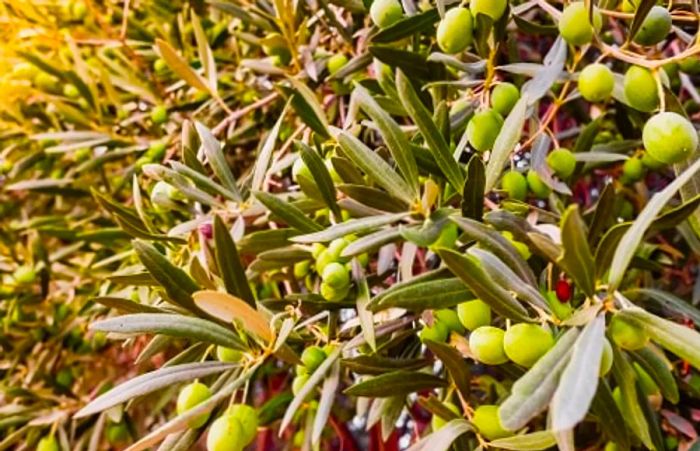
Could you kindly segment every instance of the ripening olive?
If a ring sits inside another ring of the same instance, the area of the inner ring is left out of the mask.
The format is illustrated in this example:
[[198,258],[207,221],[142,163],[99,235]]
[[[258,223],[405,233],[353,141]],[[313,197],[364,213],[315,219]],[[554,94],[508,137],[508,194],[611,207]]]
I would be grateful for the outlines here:
[[213,422],[210,427],[207,437],[207,451],[242,451],[245,445],[243,438],[243,428],[239,420],[235,416],[228,414],[224,414]]
[[62,91],[64,96],[69,98],[74,99],[78,98],[80,96],[80,92],[75,85],[71,84],[65,84]]
[[628,350],[637,350],[643,348],[647,343],[649,338],[645,330],[637,325],[632,323],[617,315],[614,315],[609,323],[608,330],[612,339],[620,348]]
[[445,342],[447,339],[450,331],[448,327],[444,324],[436,320],[432,326],[425,325],[419,333],[419,337],[422,342],[428,340],[436,342]]
[[501,188],[506,191],[509,198],[521,201],[525,201],[527,197],[528,187],[526,177],[516,170],[510,170],[504,174],[501,180]]
[[605,65],[599,63],[595,63],[587,66],[580,72],[578,80],[578,88],[583,98],[590,102],[601,102],[606,100],[611,96],[614,85],[614,76],[611,70]]
[[645,18],[633,39],[635,43],[642,45],[648,46],[656,44],[664,40],[670,32],[672,24],[672,20],[670,12],[665,8],[661,6],[653,6]]
[[644,165],[641,159],[636,157],[632,157],[625,161],[622,167],[623,171],[621,180],[625,183],[631,183],[639,181],[644,175]]
[[469,122],[466,131],[469,142],[474,149],[481,152],[491,149],[498,135],[503,124],[503,118],[494,110],[489,109],[478,112],[474,115]]
[[349,285],[350,281],[349,275],[347,270],[341,263],[333,262],[326,265],[321,276],[324,283],[336,289],[341,289],[346,287]]
[[53,92],[57,90],[58,86],[58,79],[49,74],[45,72],[40,72],[36,74],[33,80],[33,84],[38,88],[44,91]]
[[695,153],[698,146],[698,135],[697,131],[691,122],[676,112],[663,112],[655,115],[648,120],[643,129],[643,143],[648,154],[656,160],[666,164],[672,164],[682,162]]
[[457,307],[457,315],[462,325],[469,331],[473,331],[481,327],[490,325],[491,321],[491,310],[489,305],[479,299],[473,300],[461,303]]
[[[182,389],[179,394],[177,399],[176,408],[177,414],[181,415],[188,410],[193,408],[211,397],[211,392],[208,386],[199,382],[193,382]],[[209,413],[205,413],[193,419],[188,422],[189,427],[196,429],[204,425],[209,417]]]
[[[439,416],[440,415],[433,414],[431,420],[431,425],[433,432],[441,429],[448,421]],[[444,402],[443,405],[445,407],[449,410],[454,413],[459,417],[461,414],[459,409],[454,403],[450,402]]]
[[527,173],[526,177],[528,185],[531,191],[539,198],[544,199],[548,197],[551,192],[551,188],[543,182],[538,173],[534,170],[530,169]]
[[504,335],[504,350],[509,359],[518,364],[528,368],[532,366],[545,354],[551,349],[554,344],[554,340],[551,333],[538,325],[525,323],[520,323],[509,328]]
[[258,425],[259,424],[258,415],[254,408],[245,404],[234,404],[227,409],[227,414],[233,416],[238,419],[242,427],[242,437],[245,444],[250,443],[256,437]]
[[157,58],[153,63],[153,69],[155,73],[161,75],[168,71],[168,66],[167,62],[163,59],[161,58]]
[[380,28],[387,28],[403,18],[403,10],[399,0],[374,0],[370,8],[370,16],[374,24]]
[[488,440],[494,440],[512,435],[513,434],[502,427],[499,415],[499,406],[495,405],[481,405],[475,409],[472,422],[478,429],[479,433]]
[[552,151],[546,158],[547,163],[557,176],[563,179],[567,178],[574,172],[576,165],[576,160],[572,152],[565,148],[559,148]]
[[472,15],[476,18],[477,14],[484,14],[490,17],[494,21],[496,21],[503,16],[507,6],[507,0],[471,0],[469,2]]
[[495,86],[492,91],[490,101],[493,109],[502,116],[507,116],[520,98],[520,92],[514,84],[506,82],[502,82]]
[[312,346],[307,348],[302,352],[301,359],[302,362],[307,369],[309,373],[313,373],[323,362],[327,357],[326,353],[318,346]]
[[151,120],[154,124],[159,125],[165,123],[168,119],[168,113],[166,107],[162,105],[157,105],[151,110],[150,117]]
[[505,331],[496,327],[488,326],[483,326],[474,330],[471,334],[469,340],[469,345],[472,353],[477,361],[490,365],[497,365],[505,363],[509,360],[505,352],[504,347],[504,341]]
[[449,54],[455,54],[463,51],[471,44],[473,31],[473,21],[472,16],[469,10],[463,7],[455,7],[446,12],[444,17],[440,22],[437,28],[437,43],[442,51]]
[[448,309],[435,310],[434,315],[437,321],[445,325],[450,331],[455,332],[459,334],[464,334],[465,330],[459,319],[458,314],[454,310]]
[[41,438],[37,445],[36,451],[59,451],[60,449],[58,442],[53,434],[42,438]]
[[558,24],[559,30],[562,37],[569,44],[578,46],[587,44],[592,41],[594,33],[597,33],[602,27],[602,16],[598,9],[594,7],[593,14],[593,23],[591,23],[588,10],[583,1],[579,1],[568,4],[563,11]]
[[604,338],[603,345],[603,351],[601,357],[599,372],[599,376],[602,377],[604,376],[611,370],[614,358],[613,354],[613,350],[611,345],[607,338]]
[[243,353],[241,351],[234,349],[222,346],[217,346],[216,351],[216,355],[218,360],[222,362],[226,362],[233,363],[241,361],[243,357]]
[[625,98],[630,106],[640,111],[646,112],[650,112],[656,109],[659,103],[659,97],[656,79],[651,71],[643,67],[637,66],[631,66],[625,74],[623,82],[623,87]]

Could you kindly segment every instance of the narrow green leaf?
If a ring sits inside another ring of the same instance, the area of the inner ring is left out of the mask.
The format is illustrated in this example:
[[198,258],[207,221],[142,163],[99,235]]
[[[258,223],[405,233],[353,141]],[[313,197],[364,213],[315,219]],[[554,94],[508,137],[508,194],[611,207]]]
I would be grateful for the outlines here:
[[646,420],[638,399],[636,382],[637,376],[635,371],[627,359],[627,356],[620,351],[617,347],[613,345],[613,350],[614,354],[612,372],[619,388],[621,397],[620,408],[622,414],[625,421],[634,434],[637,436],[648,449],[653,449],[649,426]]
[[292,236],[291,241],[299,243],[305,243],[328,242],[345,236],[351,234],[364,234],[372,231],[380,227],[399,221],[407,216],[407,213],[398,213],[396,214],[388,214],[363,218],[353,219],[331,226],[326,229],[321,231],[293,237]]
[[605,432],[610,440],[615,442],[623,449],[629,449],[629,444],[630,440],[624,418],[613,396],[607,381],[603,377],[599,381],[596,393],[591,406],[591,412],[598,417],[601,429]]
[[277,120],[266,136],[255,160],[255,164],[251,184],[251,191],[257,191],[262,190],[272,156],[275,144],[279,136],[280,129],[285,117],[286,111],[289,104],[287,104],[280,114]]
[[648,14],[652,8],[657,3],[653,0],[640,0],[636,7],[634,17],[628,33],[627,34],[627,43],[631,42],[639,30],[641,26]]
[[471,372],[469,367],[466,363],[464,357],[454,348],[446,344],[427,340],[425,344],[437,358],[441,360],[450,376],[464,399],[469,399],[470,391]]
[[480,299],[489,304],[494,311],[507,318],[517,321],[531,322],[533,320],[529,316],[527,310],[511,296],[511,294],[488,277],[474,257],[462,255],[461,253],[449,249],[441,248],[437,252],[449,269],[464,282],[467,287]]
[[437,8],[433,8],[411,16],[406,16],[392,25],[381,30],[370,39],[374,43],[388,43],[396,41],[412,35],[418,33],[432,29],[432,25],[440,19]]
[[420,312],[431,309],[440,309],[453,307],[475,296],[472,293],[459,278],[449,278],[447,279],[432,280],[407,285],[375,299],[368,307],[371,311],[376,312],[392,308],[401,308],[415,312]]
[[322,230],[322,226],[308,217],[297,207],[288,202],[282,200],[276,196],[265,192],[253,192],[256,199],[262,203],[269,211],[282,220],[288,225],[303,233],[310,233]]
[[664,398],[674,404],[678,403],[680,397],[678,387],[676,381],[667,361],[659,356],[656,352],[649,347],[645,347],[640,350],[630,353],[634,360],[646,371],[659,387]]
[[352,271],[353,279],[357,288],[356,301],[356,307],[357,313],[365,340],[369,344],[371,349],[376,350],[376,343],[374,325],[374,320],[373,313],[367,307],[370,301],[370,289],[363,269],[357,258],[352,260]]
[[545,430],[499,439],[489,442],[489,446],[497,449],[501,449],[521,451],[536,451],[549,449],[557,444],[556,439],[552,432]]
[[667,291],[649,288],[634,288],[623,293],[626,297],[645,305],[653,304],[659,310],[663,312],[665,316],[669,316],[667,313],[679,320],[691,319],[694,324],[700,324],[700,310],[684,300]]
[[448,181],[457,192],[460,192],[464,184],[464,174],[449,149],[449,147],[425,106],[422,103],[411,83],[403,71],[399,70],[396,77],[396,81],[399,97],[404,107],[420,131],[422,136],[441,170]]
[[304,83],[292,77],[288,77],[288,79],[296,93],[304,102],[315,117],[316,122],[321,126],[320,130],[314,130],[316,131],[326,138],[330,137],[328,121],[324,112],[324,110],[313,91]]
[[398,358],[384,357],[380,355],[359,355],[357,357],[342,359],[341,364],[346,368],[353,372],[363,375],[379,375],[398,370],[418,370],[425,367],[432,362],[424,358]]
[[326,378],[323,385],[313,425],[312,434],[312,443],[318,446],[320,439],[329,417],[337,394],[337,390],[340,380],[340,364],[336,359],[329,374]]
[[454,419],[445,424],[441,429],[426,436],[408,449],[408,451],[445,451],[449,450],[453,443],[461,436],[469,432],[474,430],[473,426],[465,420],[461,419]]
[[255,306],[255,299],[250,287],[245,273],[245,269],[240,259],[236,245],[227,227],[218,215],[214,216],[213,231],[213,236],[215,244],[215,256],[220,275],[223,281],[227,292],[244,300],[249,304]]
[[344,248],[340,255],[343,257],[353,257],[365,253],[373,252],[386,244],[400,240],[401,235],[398,228],[387,228],[369,234],[357,239]]
[[441,387],[447,386],[447,382],[439,377],[425,373],[399,370],[389,373],[383,374],[355,384],[344,390],[344,393],[350,396],[380,398],[402,395],[406,395],[416,392]]
[[593,296],[595,292],[595,263],[588,242],[588,233],[584,222],[579,213],[578,206],[574,204],[568,208],[562,216],[561,225],[561,237],[563,249],[561,254],[557,262],[574,280],[577,286],[588,296]]
[[608,279],[609,289],[612,292],[620,285],[629,264],[643,238],[645,233],[663,207],[668,203],[678,190],[696,174],[700,168],[700,158],[661,191],[657,193],[653,196],[625,234],[620,241],[616,249],[612,262]]
[[480,157],[475,153],[470,159],[467,165],[467,172],[462,192],[462,200],[460,205],[462,217],[473,219],[477,221],[481,221],[483,215],[484,205],[484,187],[486,182],[485,175],[485,167]]
[[525,122],[528,104],[528,97],[524,94],[517,102],[506,118],[494,144],[489,160],[486,166],[484,192],[489,193],[494,187],[501,174],[503,169],[516,145],[519,142]]
[[391,195],[384,191],[369,186],[352,184],[343,184],[336,186],[340,191],[348,197],[362,204],[374,209],[393,213],[404,212],[409,209],[409,203],[401,199]]
[[172,70],[184,81],[191,86],[199,90],[212,93],[213,92],[211,88],[203,78],[192,69],[189,65],[172,47],[172,46],[162,39],[156,39],[155,46],[158,52]]
[[235,194],[238,201],[242,200],[236,181],[229,167],[224,154],[219,143],[209,129],[199,122],[195,122],[195,127],[200,138],[205,155],[214,173],[226,189]]
[[334,184],[329,172],[320,155],[307,145],[297,140],[294,144],[295,148],[299,151],[302,159],[314,178],[313,181],[317,187],[324,201],[334,214],[336,218],[340,218],[341,214],[340,209],[337,204]]
[[167,313],[167,311],[147,304],[143,304],[127,299],[107,296],[95,297],[94,301],[111,309],[117,310],[121,312],[130,313]]

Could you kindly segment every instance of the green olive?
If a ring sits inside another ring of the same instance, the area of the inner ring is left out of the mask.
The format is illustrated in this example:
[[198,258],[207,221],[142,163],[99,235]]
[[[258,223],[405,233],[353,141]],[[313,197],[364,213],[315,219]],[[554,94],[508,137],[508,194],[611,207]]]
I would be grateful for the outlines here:
[[559,148],[552,151],[547,157],[547,163],[557,176],[563,179],[565,179],[572,175],[576,166],[576,158],[570,150],[565,148]]
[[591,42],[595,33],[599,32],[602,27],[602,16],[598,9],[594,7],[593,14],[593,23],[591,23],[588,9],[583,1],[579,1],[568,4],[563,11],[558,24],[559,30],[562,37],[568,44],[579,46],[587,44]]
[[346,287],[350,284],[350,278],[347,270],[341,263],[333,262],[326,265],[321,276],[324,283],[336,289],[342,289]]
[[457,307],[457,315],[462,325],[469,331],[473,331],[481,327],[490,325],[491,321],[491,310],[489,305],[479,299],[475,299],[473,300],[461,303]]
[[496,21],[503,16],[507,6],[507,0],[469,0],[470,8],[473,16],[475,17],[479,14],[484,14],[490,17],[494,21]]
[[81,1],[77,1],[71,4],[71,14],[73,19],[77,21],[83,21],[87,15],[88,10],[87,5]]
[[57,372],[55,377],[55,381],[57,385],[61,387],[66,389],[70,388],[73,384],[74,380],[74,376],[72,371],[69,367],[64,367]]
[[[208,386],[199,382],[194,382],[184,387],[181,391],[177,399],[176,408],[177,414],[181,415],[185,412],[197,406],[211,397],[211,392]],[[193,419],[188,422],[189,427],[196,429],[204,425],[207,421],[209,417],[209,413],[205,413]]]
[[324,282],[322,282],[320,287],[320,291],[323,298],[331,302],[338,302],[346,298],[349,293],[350,289],[350,284],[342,288],[336,288],[329,285]]
[[49,74],[45,72],[40,72],[36,74],[33,80],[34,85],[38,88],[44,91],[49,92],[53,92],[57,90],[59,85],[58,83],[58,79]]
[[75,85],[71,84],[65,84],[62,91],[64,96],[71,99],[75,99],[79,97],[80,97],[80,92]]
[[679,114],[672,112],[663,112],[655,115],[648,120],[643,129],[643,143],[648,154],[656,160],[666,164],[672,164],[682,162],[695,153],[698,146],[698,132],[690,121]]
[[494,110],[489,109],[478,112],[474,115],[469,122],[466,131],[469,142],[474,149],[481,152],[491,149],[498,135],[503,124],[503,118]]
[[36,447],[36,451],[59,451],[60,449],[58,442],[54,435],[49,435],[41,438]]
[[446,325],[436,320],[432,326],[425,325],[419,333],[419,337],[422,342],[428,340],[436,342],[445,342],[449,335],[450,330]]
[[243,358],[243,354],[241,351],[234,349],[222,346],[217,346],[216,351],[216,355],[218,360],[222,362],[227,362],[231,363],[240,362]]
[[615,442],[614,442],[611,441],[606,443],[603,451],[619,451],[619,448]]
[[642,112],[650,112],[656,109],[659,103],[659,97],[657,83],[655,78],[651,71],[645,68],[638,66],[631,66],[625,74],[623,82],[623,87],[625,98],[630,106]]
[[541,199],[545,199],[549,196],[551,192],[551,188],[543,182],[538,173],[531,169],[527,173],[526,178],[530,189],[537,197]]
[[387,28],[403,18],[403,10],[399,0],[374,0],[371,5],[370,10],[370,16],[374,24],[380,28]]
[[502,426],[499,415],[499,406],[495,405],[481,405],[475,409],[472,419],[472,423],[478,428],[479,434],[489,440],[494,440],[512,435],[512,433],[507,430]]
[[469,345],[472,353],[477,361],[490,365],[497,365],[505,363],[509,360],[505,352],[504,347],[504,341],[505,331],[496,327],[488,326],[483,326],[474,330],[471,334],[469,340]]
[[501,186],[504,191],[506,191],[509,198],[521,201],[526,201],[528,190],[528,184],[526,178],[518,170],[510,170],[504,174],[501,180]]
[[602,102],[608,99],[612,94],[614,86],[614,76],[611,70],[605,65],[599,63],[595,63],[586,66],[580,73],[578,79],[578,88],[583,98],[590,102]]
[[625,183],[631,183],[636,182],[642,179],[644,175],[644,164],[640,158],[633,157],[626,160],[623,165],[622,181]]
[[445,325],[450,331],[455,332],[459,334],[464,334],[465,330],[460,320],[458,314],[454,310],[448,309],[435,310],[434,315],[437,321]]
[[243,428],[238,418],[229,414],[224,414],[213,422],[210,427],[207,437],[207,451],[242,451],[245,445],[243,438]]
[[634,369],[637,374],[637,379],[641,388],[643,393],[647,396],[651,396],[659,394],[660,390],[658,386],[654,380],[644,368],[636,362],[633,362]]
[[611,320],[608,327],[608,331],[612,339],[620,348],[633,351],[638,350],[646,346],[649,338],[645,330],[637,325],[632,323],[617,315],[614,315]]
[[336,261],[336,257],[327,249],[323,249],[315,260],[316,271],[322,274],[324,269],[327,265]]
[[603,343],[603,348],[600,365],[599,374],[600,377],[604,377],[611,370],[614,358],[613,355],[613,350],[611,344],[605,337]]
[[551,349],[554,344],[554,340],[551,333],[538,325],[525,323],[521,323],[512,326],[506,332],[504,338],[504,350],[509,359],[518,364],[527,368],[531,367],[544,355]]
[[157,58],[153,63],[153,70],[154,70],[156,74],[162,75],[162,74],[166,73],[169,67],[167,63],[164,59],[160,58]]
[[242,437],[245,444],[251,443],[256,436],[259,423],[258,414],[254,408],[245,404],[234,404],[227,409],[227,414],[231,415],[238,419],[242,427]]
[[648,152],[644,152],[641,159],[643,165],[647,168],[651,170],[659,170],[665,168],[666,164],[658,160],[651,156]]
[[127,425],[123,422],[114,424],[110,424],[106,429],[106,437],[108,442],[113,445],[117,446],[127,441],[130,435]]
[[168,119],[168,112],[165,106],[161,105],[157,105],[152,109],[150,114],[150,118],[153,123],[157,125],[164,124]]
[[301,359],[302,362],[307,369],[309,373],[313,373],[323,362],[327,357],[326,353],[318,346],[312,346],[307,348],[302,352]]
[[327,247],[320,243],[314,243],[312,246],[311,254],[314,259],[318,259],[321,253],[327,249]]
[[328,251],[333,258],[338,261],[344,263],[349,260],[346,258],[342,258],[341,255],[342,251],[350,244],[350,240],[343,238],[339,238],[330,242],[328,247]]
[[294,395],[298,395],[303,387],[308,381],[309,377],[309,374],[300,374],[296,376],[295,377],[292,382],[292,392]]
[[507,231],[502,231],[501,235],[509,241],[518,252],[518,253],[524,260],[528,260],[532,255],[530,250],[527,244],[516,240],[511,232]]
[[329,74],[333,75],[339,71],[343,67],[348,63],[348,57],[341,53],[339,53],[332,56],[328,59],[326,64]]
[[293,269],[294,277],[299,280],[303,279],[310,272],[311,260],[304,260],[294,264]]
[[446,12],[444,17],[440,22],[437,28],[437,42],[441,50],[446,53],[451,54],[459,53],[466,49],[472,42],[473,26],[472,16],[469,10],[463,7],[455,7]]
[[30,265],[21,265],[13,272],[12,277],[15,283],[21,285],[26,285],[34,283],[36,281],[37,275],[35,269]]
[[[439,416],[440,415],[433,414],[431,420],[431,425],[433,432],[439,430],[447,424],[447,420]],[[454,403],[450,402],[444,402],[443,405],[445,407],[449,410],[454,413],[459,417],[461,414],[459,409]]]
[[513,83],[503,82],[495,86],[492,91],[490,100],[492,108],[503,117],[507,116],[520,98],[520,91]]
[[647,46],[654,45],[664,40],[668,35],[671,30],[672,20],[670,12],[665,8],[661,6],[653,6],[645,18],[633,39],[635,43]]
[[695,75],[700,74],[700,56],[694,55],[684,59],[679,62],[679,67],[680,71],[690,75]]

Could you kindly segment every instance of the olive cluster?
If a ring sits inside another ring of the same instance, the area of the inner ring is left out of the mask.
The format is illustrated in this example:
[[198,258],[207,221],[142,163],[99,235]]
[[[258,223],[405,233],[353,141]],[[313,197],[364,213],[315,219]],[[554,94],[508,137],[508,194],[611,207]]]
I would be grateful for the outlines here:
[[334,348],[333,345],[327,345],[323,347],[315,346],[310,346],[303,351],[301,357],[301,364],[295,366],[296,375],[293,380],[292,385],[292,391],[294,395],[298,394],[307,382],[309,378],[327,358]]

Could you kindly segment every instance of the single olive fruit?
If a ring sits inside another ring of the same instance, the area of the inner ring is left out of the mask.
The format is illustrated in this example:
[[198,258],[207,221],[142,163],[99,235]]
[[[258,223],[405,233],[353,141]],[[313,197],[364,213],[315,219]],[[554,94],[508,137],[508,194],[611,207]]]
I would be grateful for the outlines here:
[[563,179],[567,178],[574,172],[576,165],[576,160],[573,154],[569,149],[563,148],[559,148],[552,151],[546,158],[547,163],[557,176]]
[[210,427],[207,437],[207,451],[242,451],[245,445],[243,438],[243,427],[239,419],[232,415],[228,414],[224,414],[213,422]]
[[241,361],[243,357],[243,353],[241,351],[234,349],[222,346],[217,346],[216,351],[216,355],[218,360],[222,362],[226,362],[233,363]]
[[65,388],[70,388],[73,384],[74,380],[74,376],[72,371],[70,368],[64,367],[57,372],[55,377],[55,381],[58,386]]
[[490,100],[492,108],[503,117],[507,116],[520,98],[520,91],[513,83],[503,82],[495,86],[492,91]]
[[[176,404],[176,410],[178,415],[181,415],[188,410],[193,408],[211,397],[211,392],[208,386],[200,382],[193,382],[182,389],[178,396]],[[209,417],[209,412],[193,419],[188,422],[189,427],[196,429],[204,425]]]
[[403,10],[399,0],[374,0],[370,8],[370,16],[373,23],[380,28],[387,28],[403,18]]
[[330,75],[333,75],[338,72],[341,68],[347,64],[348,60],[347,56],[341,53],[339,53],[330,57],[327,61],[327,68]]
[[512,326],[506,332],[504,336],[504,350],[509,359],[518,364],[527,368],[531,367],[545,354],[551,349],[554,344],[554,339],[549,331],[538,325],[525,323],[521,323]]
[[647,46],[654,45],[664,40],[668,35],[671,30],[672,20],[670,12],[665,8],[661,6],[653,6],[645,18],[633,39],[635,43]]
[[300,280],[304,278],[310,272],[311,260],[304,260],[294,264],[293,269],[294,277]]
[[657,83],[653,74],[650,70],[639,66],[631,66],[625,74],[623,82],[623,90],[628,104],[635,109],[644,112],[650,112],[656,109],[659,103],[659,99]]
[[527,197],[528,185],[526,178],[521,173],[516,170],[510,170],[504,174],[501,180],[501,187],[507,194],[509,198],[521,201],[525,201]]
[[636,157],[631,157],[624,162],[622,169],[623,171],[621,180],[625,183],[631,183],[636,182],[643,178],[645,168],[643,163],[641,159]]
[[583,1],[580,1],[571,3],[565,7],[559,20],[558,28],[563,39],[569,44],[579,46],[587,44],[591,42],[595,33],[599,32],[602,27],[602,16],[598,9],[594,7],[593,14],[593,23],[591,23],[588,10]]
[[168,113],[166,107],[162,105],[157,105],[151,110],[150,117],[151,120],[154,124],[159,125],[167,122],[168,118]]
[[532,255],[531,251],[526,243],[516,240],[511,232],[507,231],[501,231],[501,235],[508,240],[513,247],[517,250],[519,254],[524,260],[528,260]]
[[37,445],[36,451],[59,451],[60,449],[58,442],[54,435],[50,435],[44,437],[40,439]]
[[698,132],[689,120],[675,112],[662,112],[651,117],[644,126],[642,138],[644,146],[648,154],[656,160],[666,164],[672,164],[684,161],[695,152],[698,146]]
[[307,348],[303,351],[301,356],[301,360],[305,367],[308,369],[309,373],[313,373],[323,362],[327,357],[326,353],[318,346],[312,346]]
[[474,149],[481,152],[491,149],[499,133],[504,121],[500,114],[493,110],[489,109],[476,113],[468,123],[466,131],[469,142]]
[[608,326],[608,331],[612,339],[620,348],[628,350],[637,350],[643,348],[647,343],[649,338],[645,330],[637,325],[632,323],[617,315],[612,317],[612,318]]
[[495,405],[481,405],[475,409],[472,419],[472,423],[477,427],[480,434],[488,440],[494,440],[512,435],[512,433],[508,431],[502,426],[499,415],[499,406]]
[[680,71],[690,75],[695,75],[700,74],[700,56],[694,55],[684,59],[679,62],[679,67]]
[[327,247],[320,243],[314,243],[312,246],[311,254],[314,259],[318,259],[321,253],[327,249]]
[[490,326],[483,326],[474,330],[471,334],[469,340],[469,345],[472,353],[477,361],[490,365],[497,365],[505,363],[509,360],[505,352],[504,347],[504,339],[505,333],[502,329]]
[[419,337],[422,342],[428,340],[436,342],[445,342],[449,335],[450,331],[448,327],[444,324],[437,320],[435,320],[432,326],[425,325],[419,333]]
[[123,422],[114,424],[110,424],[106,429],[106,435],[107,441],[111,444],[115,446],[122,444],[128,440],[130,434],[127,425]]
[[87,15],[88,10],[86,3],[81,1],[77,1],[72,3],[70,8],[71,12],[72,18],[77,21],[83,21]]
[[347,269],[341,264],[336,262],[332,262],[325,267],[322,273],[322,280],[328,285],[337,289],[341,289],[349,285],[350,279]]
[[243,441],[247,444],[253,441],[257,434],[257,430],[259,423],[257,411],[251,406],[244,404],[234,404],[228,408],[227,413],[238,419],[242,427],[242,431]]
[[602,377],[606,375],[611,370],[614,358],[613,357],[613,350],[611,345],[607,338],[604,338],[603,345],[603,351],[601,357],[599,372],[599,376]]
[[473,300],[461,303],[457,307],[457,315],[462,325],[469,331],[473,331],[481,327],[490,325],[491,321],[491,310],[489,305],[479,299]]
[[551,188],[543,182],[538,173],[534,170],[530,169],[527,173],[526,177],[528,185],[531,191],[539,198],[544,199],[548,197],[551,192]]
[[647,396],[652,396],[658,394],[660,390],[658,386],[654,380],[644,368],[636,362],[633,362],[633,367],[637,375],[637,379],[641,387],[643,393]]
[[155,73],[161,75],[168,71],[168,67],[167,63],[164,59],[160,58],[157,58],[153,63],[153,69]]
[[[440,415],[433,414],[431,420],[431,425],[433,432],[441,429],[448,421],[439,416]],[[459,409],[454,403],[450,402],[444,402],[443,405],[445,407],[449,410],[454,413],[459,417],[461,414]]]
[[319,254],[315,261],[315,264],[317,272],[322,273],[327,265],[336,261],[336,257],[326,249]]
[[75,85],[71,84],[65,84],[62,91],[64,96],[69,98],[71,99],[75,99],[79,97],[80,96],[80,92]]
[[459,53],[466,49],[472,42],[473,36],[473,21],[472,16],[469,10],[463,7],[455,7],[446,12],[444,17],[440,22],[437,28],[436,36],[438,45],[443,52],[450,54],[454,54]]
[[36,74],[33,80],[34,85],[38,88],[44,91],[51,92],[56,91],[59,85],[58,79],[49,74],[45,72],[40,72]]
[[437,321],[445,325],[450,331],[455,332],[459,334],[465,334],[465,329],[460,321],[458,314],[454,310],[448,309],[441,309],[434,312],[434,315]]
[[35,282],[37,275],[35,269],[30,265],[21,265],[13,272],[12,277],[15,282],[20,285],[25,285],[30,284]]
[[595,63],[587,66],[580,72],[578,80],[578,88],[583,98],[590,102],[601,102],[607,100],[612,94],[614,86],[614,76],[611,70],[603,64]]
[[346,298],[350,290],[350,284],[342,288],[336,288],[329,285],[322,281],[320,288],[320,292],[323,298],[331,302],[338,302]]
[[470,0],[470,7],[472,15],[475,17],[479,14],[484,14],[490,17],[494,21],[496,21],[503,16],[507,5],[507,0]]
[[605,444],[604,451],[618,451],[619,449],[618,445],[614,442],[610,441]]
[[660,161],[659,161],[651,156],[648,152],[644,152],[641,159],[642,163],[645,168],[652,170],[657,170],[662,169],[667,165]]
[[431,244],[430,247],[431,249],[444,248],[453,248],[459,236],[459,229],[457,225],[450,222],[442,228],[441,232],[436,241]]

